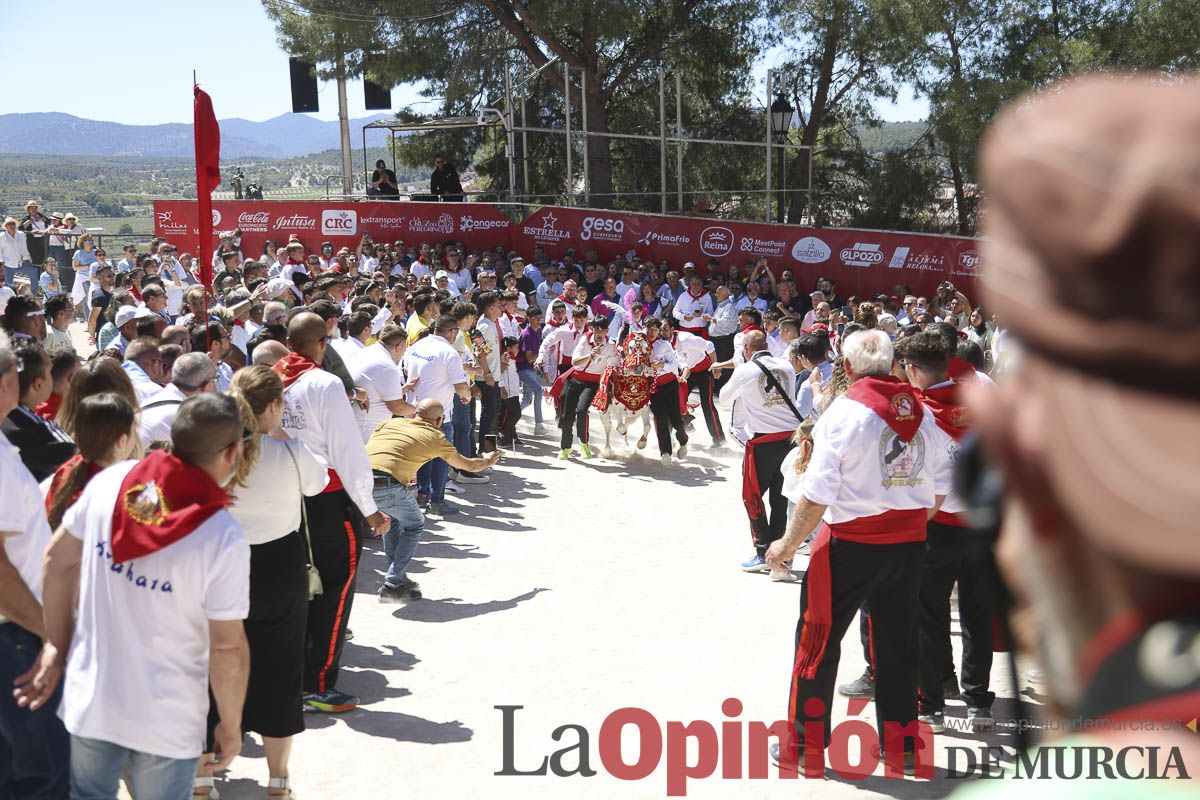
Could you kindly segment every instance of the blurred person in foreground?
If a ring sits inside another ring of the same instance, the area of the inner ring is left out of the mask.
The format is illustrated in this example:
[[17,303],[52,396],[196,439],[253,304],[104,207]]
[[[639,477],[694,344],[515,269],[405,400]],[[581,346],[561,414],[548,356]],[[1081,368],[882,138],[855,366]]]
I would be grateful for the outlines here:
[[[1183,727],[1200,713],[1200,499],[1195,480],[1200,471],[1200,270],[1200,193],[1191,177],[1200,169],[1200,82],[1123,77],[1087,77],[1013,106],[995,121],[981,152],[988,208],[982,279],[986,306],[1001,315],[1024,355],[995,391],[976,390],[968,396],[985,449],[1008,483],[997,555],[1017,606],[1012,618],[1017,645],[1038,654],[1052,711],[1071,721],[1072,735],[1053,744],[1072,750],[1135,747],[1118,783],[1057,781],[1053,797],[1195,797],[1182,778],[1200,771],[1200,740]],[[972,786],[977,795],[1028,793],[1029,782]],[[1177,780],[1128,781],[1139,775]]]

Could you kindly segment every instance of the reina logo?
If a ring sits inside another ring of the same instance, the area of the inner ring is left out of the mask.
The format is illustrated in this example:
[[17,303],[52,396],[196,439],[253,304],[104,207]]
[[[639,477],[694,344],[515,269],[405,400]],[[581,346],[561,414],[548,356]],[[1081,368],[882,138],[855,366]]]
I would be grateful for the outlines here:
[[700,237],[700,248],[705,255],[717,258],[727,256],[732,252],[734,244],[734,235],[731,229],[721,226],[710,226],[703,230]]
[[270,222],[270,216],[268,212],[264,211],[258,212],[243,212],[239,214],[238,221],[238,227],[244,232],[265,232],[269,230]]
[[332,209],[327,209],[322,211],[321,226],[322,235],[339,236],[351,236],[357,233],[358,218],[356,210]]
[[862,267],[871,267],[882,263],[883,257],[879,244],[855,243],[852,248],[843,249],[840,254],[842,260],[847,266]]
[[976,250],[972,249],[959,254],[959,264],[964,270],[975,271],[980,264],[980,256]]
[[832,254],[831,248],[820,238],[809,236],[801,239],[794,245],[791,251],[792,258],[800,263],[817,264],[822,263],[828,260]]
[[279,230],[306,230],[315,231],[317,224],[316,218],[303,215],[297,215],[286,216],[278,218],[275,223],[274,229]]

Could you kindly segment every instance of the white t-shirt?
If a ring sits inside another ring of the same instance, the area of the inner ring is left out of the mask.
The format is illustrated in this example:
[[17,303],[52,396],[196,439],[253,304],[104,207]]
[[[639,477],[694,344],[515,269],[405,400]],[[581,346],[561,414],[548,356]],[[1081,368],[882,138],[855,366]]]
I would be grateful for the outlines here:
[[360,349],[348,359],[346,365],[357,386],[365,390],[371,406],[365,412],[355,403],[354,408],[356,418],[360,423],[365,443],[378,425],[393,416],[385,402],[402,399],[404,380],[399,365],[395,363],[382,344],[378,342],[370,346]]
[[234,490],[235,500],[230,509],[232,516],[243,528],[250,545],[264,544],[279,539],[299,529],[301,522],[301,495],[314,496],[323,491],[328,482],[328,465],[298,439],[281,440],[263,434],[260,438],[259,459],[245,479],[246,486]]
[[828,506],[823,518],[826,523],[839,523],[881,514],[889,510],[904,510],[934,507],[937,495],[948,494],[952,486],[952,464],[942,441],[943,435],[930,412],[926,412],[914,437],[907,444],[896,435],[883,419],[864,405],[843,394],[823,413],[813,430],[814,449],[805,473],[800,494],[813,502]]
[[188,398],[173,384],[169,384],[161,390],[143,401],[140,417],[140,436],[144,447],[155,441],[171,442],[171,426],[178,413],[180,405]]
[[46,516],[43,494],[37,482],[21,461],[19,450],[4,437],[0,437],[0,507],[0,531],[19,534],[2,538],[3,546],[8,557],[35,598],[41,600],[43,556],[51,535]]
[[482,316],[477,323],[477,327],[484,340],[485,357],[487,369],[495,381],[499,383],[500,375],[500,358],[502,334],[497,323]]
[[742,428],[751,435],[795,430],[799,421],[780,392],[792,392],[795,384],[795,371],[788,361],[767,355],[765,350],[762,355],[757,355],[754,360],[762,363],[774,376],[778,386],[770,385],[763,371],[754,363],[743,363],[735,368],[729,380],[720,393],[719,402],[733,404],[736,400],[744,421]]
[[83,544],[76,626],[65,674],[63,700],[59,712],[70,734],[109,742],[137,751],[174,759],[196,758],[203,750],[208,709],[209,621],[245,620],[249,610],[249,547],[244,532],[227,510],[218,511],[189,535],[157,552],[117,565],[112,560],[111,539],[113,511],[124,479],[136,462],[126,460],[94,476],[81,497],[64,515],[63,526]]
[[467,381],[462,359],[457,350],[438,334],[430,334],[408,349],[404,357],[410,382],[414,377],[419,379],[414,389],[414,395],[417,401],[429,398],[435,399],[441,403],[447,418],[451,416],[456,401],[454,385]]
[[14,290],[5,285],[6,286],[0,286],[0,314],[3,314],[6,309],[8,303],[15,295]]

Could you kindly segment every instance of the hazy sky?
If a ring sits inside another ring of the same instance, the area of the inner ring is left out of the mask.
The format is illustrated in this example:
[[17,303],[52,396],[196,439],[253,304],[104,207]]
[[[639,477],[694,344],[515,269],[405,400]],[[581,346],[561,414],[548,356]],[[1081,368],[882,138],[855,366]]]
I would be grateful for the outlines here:
[[[259,0],[175,0],[157,4],[139,0],[107,0],[77,5],[69,24],[54,23],[44,4],[5,2],[4,27],[11,35],[5,37],[4,60],[14,74],[45,76],[51,83],[35,88],[24,80],[5,95],[0,113],[59,111],[86,118],[136,124],[192,121],[192,70],[196,69],[201,86],[212,96],[217,118],[239,117],[259,121],[290,112],[287,54],[278,47],[273,26]],[[924,117],[928,105],[903,96],[897,105],[879,109],[885,120],[910,120]],[[321,83],[319,119],[337,119],[336,85]],[[361,81],[352,81],[347,90],[351,118],[365,116]],[[411,88],[395,87],[391,96],[396,107],[420,100]],[[763,75],[755,95],[762,97],[767,63],[755,71]]]

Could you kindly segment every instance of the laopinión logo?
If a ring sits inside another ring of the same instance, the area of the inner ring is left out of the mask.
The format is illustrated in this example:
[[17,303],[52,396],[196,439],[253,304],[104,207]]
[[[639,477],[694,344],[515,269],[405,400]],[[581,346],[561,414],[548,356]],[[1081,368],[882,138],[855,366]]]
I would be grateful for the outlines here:
[[[660,722],[650,711],[635,707],[619,708],[604,717],[593,752],[591,732],[582,724],[560,724],[549,735],[560,746],[537,762],[516,764],[517,713],[522,705],[497,705],[502,724],[502,764],[495,776],[593,777],[599,773],[592,765],[597,757],[601,768],[615,778],[631,781],[648,779],[664,762],[667,796],[686,797],[689,780],[704,780],[719,772],[721,779],[765,780],[772,774],[768,749],[773,737],[786,753],[795,738],[792,721],[740,721],[743,705],[737,698],[727,698],[720,707],[723,718],[717,726],[705,720]],[[1179,747],[1051,746],[1018,755],[1012,749],[980,744],[977,748],[948,746],[949,767],[942,775],[952,780],[979,777],[1022,779],[1191,779]],[[819,722],[804,725],[803,768],[799,766],[799,755],[782,761],[774,770],[780,779],[825,778],[826,766],[842,779],[861,781],[875,775],[881,765],[878,735],[873,721],[850,718],[834,726],[826,744]],[[883,777],[904,779],[903,742],[913,740],[916,747],[916,763],[908,772],[919,779],[934,779],[933,733],[926,723],[884,723]],[[825,707],[820,700],[809,698],[804,707],[809,718],[819,718]],[[623,742],[628,742],[627,728],[636,736],[635,758],[627,760]],[[1004,762],[1014,763],[1012,773],[1003,771]]]

